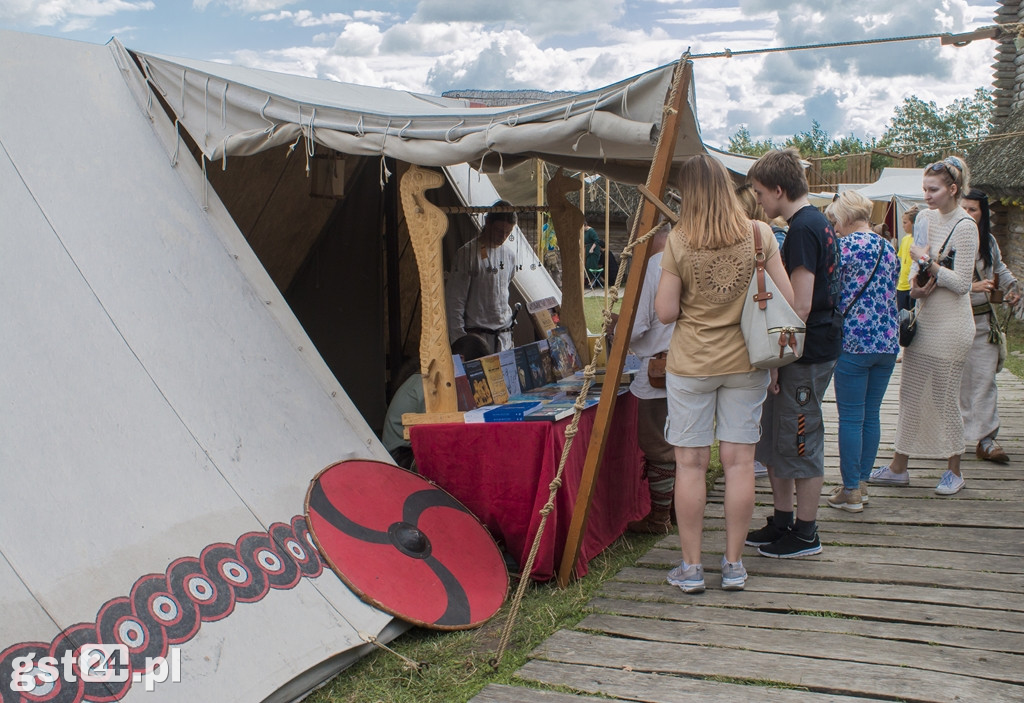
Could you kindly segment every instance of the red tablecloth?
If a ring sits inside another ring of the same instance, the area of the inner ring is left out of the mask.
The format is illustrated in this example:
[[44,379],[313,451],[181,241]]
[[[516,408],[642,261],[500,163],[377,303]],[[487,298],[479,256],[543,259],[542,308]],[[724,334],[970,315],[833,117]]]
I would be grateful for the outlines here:
[[[564,432],[572,418],[554,422],[528,422],[421,425],[410,428],[410,439],[420,473],[456,497],[484,523],[520,566],[524,566],[541,520],[540,510],[548,499],[550,482],[554,478],[565,441]],[[628,521],[642,517],[649,509],[649,494],[642,472],[642,457],[637,444],[637,398],[627,393],[618,398],[576,570],[579,576],[586,575],[588,562],[622,534]],[[583,411],[552,513],[548,519],[531,575],[541,581],[553,578],[560,566],[597,406]]]

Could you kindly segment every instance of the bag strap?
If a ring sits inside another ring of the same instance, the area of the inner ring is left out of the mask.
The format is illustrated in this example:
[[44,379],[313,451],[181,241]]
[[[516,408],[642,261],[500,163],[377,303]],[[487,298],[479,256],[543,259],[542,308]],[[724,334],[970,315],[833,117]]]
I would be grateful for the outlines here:
[[765,275],[765,264],[766,258],[763,250],[760,230],[755,222],[751,220],[755,250],[755,270],[754,274],[757,282],[757,292],[753,297],[761,310],[767,309],[767,301],[774,296],[771,292],[766,291]]
[[874,277],[884,252],[885,241],[881,241],[880,243],[878,255],[873,268],[869,277],[865,283],[860,289],[842,313],[844,317],[847,315],[862,294],[870,284]]
[[959,224],[964,221],[974,221],[969,217],[963,217],[955,223],[951,229],[945,240],[940,248],[937,256],[941,259],[944,251],[949,242],[952,235]]

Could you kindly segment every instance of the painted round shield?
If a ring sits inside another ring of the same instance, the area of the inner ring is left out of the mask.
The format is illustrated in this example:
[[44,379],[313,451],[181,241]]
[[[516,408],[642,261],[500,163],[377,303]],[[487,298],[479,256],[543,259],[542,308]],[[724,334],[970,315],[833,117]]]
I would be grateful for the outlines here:
[[306,497],[306,516],[309,530],[323,557],[339,577],[364,601],[413,624],[441,630],[469,629],[485,623],[502,606],[510,581],[500,550],[479,520],[451,495],[420,476],[390,464],[375,461],[353,460],[330,465],[314,478]]

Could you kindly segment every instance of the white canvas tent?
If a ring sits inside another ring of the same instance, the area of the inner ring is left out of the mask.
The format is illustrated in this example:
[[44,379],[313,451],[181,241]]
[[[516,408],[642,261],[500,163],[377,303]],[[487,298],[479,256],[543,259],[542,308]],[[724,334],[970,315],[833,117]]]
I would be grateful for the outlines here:
[[914,205],[923,206],[922,168],[884,168],[877,182],[855,189],[861,194],[876,203],[873,219],[881,220],[889,209],[893,208],[893,223],[898,228],[900,220],[904,212]]
[[[299,524],[308,481],[334,460],[388,457],[292,316],[278,291],[216,198],[205,199],[202,172],[190,158],[169,166],[175,138],[170,123],[146,118],[144,89],[108,48],[0,31],[0,294],[8,304],[0,320],[0,501],[0,700],[10,700],[13,657],[59,650],[63,633],[107,632],[135,643],[143,636],[147,654],[160,654],[171,636],[181,651],[180,683],[162,682],[150,693],[130,682],[124,700],[258,701],[291,699],[368,651],[367,636],[393,637],[390,617],[363,604],[329,570],[323,571]],[[84,700],[88,691],[66,687],[58,700]]]
[[[60,685],[59,701],[95,698],[218,701],[289,700],[336,672],[370,649],[367,640],[393,638],[403,627],[356,599],[322,564],[306,538],[301,514],[308,480],[327,464],[348,458],[388,458],[286,301],[275,272],[250,247],[266,205],[237,197],[230,211],[188,152],[185,131],[212,161],[300,144],[310,156],[320,144],[349,154],[392,157],[429,166],[474,161],[490,168],[531,156],[636,182],[646,176],[671,72],[668,66],[592,93],[527,109],[473,110],[447,100],[283,76],[223,65],[139,55],[152,84],[118,41],[105,47],[0,31],[0,287],[8,306],[0,321],[0,469],[4,488],[0,501],[0,700],[10,700],[13,665],[18,657],[57,654],[98,637],[130,643],[137,659],[180,647],[181,681],[160,683],[149,693],[138,683],[79,686],[36,680],[38,694]],[[683,121],[676,158],[703,149],[692,109]],[[241,231],[238,217],[257,212]],[[158,100],[177,113],[168,120]]]

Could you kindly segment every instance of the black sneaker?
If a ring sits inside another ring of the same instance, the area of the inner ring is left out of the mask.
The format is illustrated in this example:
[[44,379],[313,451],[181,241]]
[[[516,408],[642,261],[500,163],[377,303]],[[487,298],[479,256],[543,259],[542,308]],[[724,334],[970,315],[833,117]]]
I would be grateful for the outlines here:
[[774,542],[759,547],[758,552],[763,556],[775,558],[791,558],[815,555],[822,552],[822,548],[816,529],[811,539],[803,538],[793,530],[789,530]]
[[745,541],[746,546],[760,546],[769,544],[776,541],[785,534],[790,531],[790,527],[782,528],[777,527],[774,522],[774,516],[770,516],[766,518],[766,526],[756,530],[749,531]]

